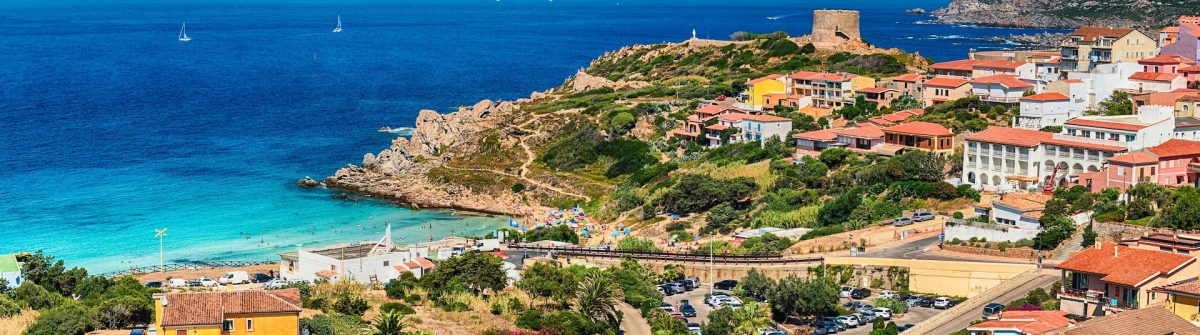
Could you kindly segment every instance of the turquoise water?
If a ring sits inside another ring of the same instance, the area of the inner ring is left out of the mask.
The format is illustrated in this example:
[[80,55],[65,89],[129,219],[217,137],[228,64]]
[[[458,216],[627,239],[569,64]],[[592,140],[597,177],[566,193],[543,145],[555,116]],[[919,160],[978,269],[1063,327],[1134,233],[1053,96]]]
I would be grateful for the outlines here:
[[[448,111],[484,99],[516,99],[559,84],[593,58],[626,45],[684,40],[694,28],[700,37],[725,38],[735,31],[788,31],[799,34],[810,30],[811,9],[837,7],[862,10],[862,36],[881,47],[897,47],[942,60],[963,57],[969,48],[1003,48],[975,37],[1035,31],[914,24],[929,17],[904,15],[904,8],[944,6],[946,0],[891,2],[860,0],[832,2],[763,1],[747,4],[724,1],[625,1],[457,0],[445,1],[209,0],[153,1],[149,0],[65,1],[0,0],[0,181],[0,253],[41,250],[97,272],[158,264],[156,228],[168,228],[166,258],[171,261],[226,259],[273,259],[276,252],[378,238],[386,221],[395,224],[395,234],[411,242],[444,237],[460,230],[473,235],[504,225],[505,218],[461,218],[437,211],[414,211],[374,202],[348,202],[332,199],[329,191],[297,188],[294,180],[306,176],[321,178],[388,146],[393,136],[374,131],[382,126],[410,126],[420,108]],[[176,41],[180,22],[187,21],[191,42]],[[331,34],[336,14],[342,16],[345,32]]]

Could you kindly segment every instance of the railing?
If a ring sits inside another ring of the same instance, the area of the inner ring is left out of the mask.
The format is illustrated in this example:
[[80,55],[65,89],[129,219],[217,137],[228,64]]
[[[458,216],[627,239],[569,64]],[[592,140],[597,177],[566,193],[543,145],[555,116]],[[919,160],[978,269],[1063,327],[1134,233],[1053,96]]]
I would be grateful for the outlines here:
[[1015,103],[1020,102],[1020,97],[1012,97],[1001,95],[977,95],[981,100],[985,101],[1003,103]]
[[821,262],[825,259],[819,256],[811,257],[784,257],[780,255],[717,255],[659,252],[613,250],[604,248],[584,247],[549,247],[526,244],[508,244],[510,250],[554,253],[564,255],[610,258],[622,258],[627,257],[637,259],[670,261],[693,262],[740,263],[752,263],[756,264],[771,263],[788,263]]
[[226,261],[202,261],[183,263],[171,263],[160,266],[131,267],[127,269],[103,274],[104,276],[113,277],[118,277],[126,275],[137,275],[162,271],[195,270],[234,267],[241,267],[261,265],[277,264],[277,261],[248,261],[228,260]]
[[963,219],[945,218],[945,226],[966,226],[997,231],[1006,232],[1012,228],[1016,228],[1015,226],[989,222],[981,222]]

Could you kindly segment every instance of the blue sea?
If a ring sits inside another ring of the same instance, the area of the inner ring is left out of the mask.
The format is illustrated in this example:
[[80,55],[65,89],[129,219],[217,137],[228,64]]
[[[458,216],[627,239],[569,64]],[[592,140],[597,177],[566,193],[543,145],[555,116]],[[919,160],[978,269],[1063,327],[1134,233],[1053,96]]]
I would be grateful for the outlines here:
[[[376,132],[382,126],[411,126],[418,109],[448,110],[483,99],[514,99],[554,86],[604,52],[633,44],[685,40],[694,28],[701,38],[725,38],[739,30],[762,32],[784,30],[799,36],[811,29],[811,10],[821,8],[862,10],[862,35],[877,46],[900,48],[940,60],[963,58],[969,49],[1004,48],[976,37],[1039,31],[914,24],[929,17],[903,14],[908,7],[938,8],[949,1],[757,1],[752,4],[724,1],[608,1],[536,0],[360,1],[308,0],[56,1],[4,0],[0,8],[0,253],[41,250],[96,273],[158,263],[156,229],[168,228],[164,242],[167,261],[274,259],[278,252],[379,238],[386,222],[408,243],[457,234],[480,234],[504,225],[506,218],[459,215],[444,211],[415,211],[378,202],[335,200],[329,190],[296,188],[294,182],[305,175],[320,179],[349,163],[358,163],[364,153],[383,150],[395,135]],[[184,20],[193,41],[182,43],[176,37]],[[344,33],[330,33],[339,14],[344,24]]]

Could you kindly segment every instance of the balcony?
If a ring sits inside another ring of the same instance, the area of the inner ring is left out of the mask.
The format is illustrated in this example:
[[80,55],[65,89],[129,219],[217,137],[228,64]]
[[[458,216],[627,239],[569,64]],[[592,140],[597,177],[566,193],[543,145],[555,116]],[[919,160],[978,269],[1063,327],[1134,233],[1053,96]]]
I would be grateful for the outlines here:
[[975,95],[983,101],[993,102],[1000,103],[1020,103],[1020,97],[1012,97],[1001,95],[992,95],[985,94],[981,95]]

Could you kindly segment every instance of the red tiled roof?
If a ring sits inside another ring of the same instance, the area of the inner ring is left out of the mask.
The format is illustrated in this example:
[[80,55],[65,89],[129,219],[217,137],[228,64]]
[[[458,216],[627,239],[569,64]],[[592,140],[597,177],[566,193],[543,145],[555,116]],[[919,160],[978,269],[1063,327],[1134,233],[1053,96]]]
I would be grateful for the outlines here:
[[909,74],[904,74],[893,77],[887,78],[893,81],[913,82],[917,82],[922,76],[918,74],[908,73]]
[[834,140],[836,136],[833,129],[823,129],[819,130],[794,134],[793,137],[797,138],[813,140],[822,141],[829,141]]
[[966,136],[965,140],[1011,145],[1025,147],[1034,147],[1040,144],[1040,143],[1053,137],[1052,133],[1026,129],[1002,127],[990,127],[977,133]]
[[1141,72],[1137,72],[1133,74],[1127,79],[1134,80],[1157,81],[1163,81],[1168,82],[1174,80],[1182,75],[1178,73],[1161,73]]
[[1184,72],[1200,72],[1200,65],[1192,65],[1194,66],[1190,66],[1177,69],[1177,71]]
[[1138,60],[1138,64],[1193,64],[1190,60],[1178,55],[1160,54],[1154,57]]
[[1055,92],[1046,92],[1023,97],[1020,99],[1023,101],[1062,101],[1071,100],[1068,96]]
[[997,69],[1014,70],[1028,63],[1020,62],[1001,60],[986,60],[984,61],[978,61],[972,66],[975,68],[988,68]]
[[326,278],[331,278],[337,274],[338,273],[332,270],[326,269],[314,273],[318,276]]
[[1060,310],[1050,310],[1048,311],[1008,311],[1002,312],[999,320],[991,320],[972,325],[966,328],[970,330],[1005,329],[1018,329],[1023,334],[1038,334],[1057,329],[1064,328],[1071,324],[1071,320],[1066,318],[1067,312]]
[[168,304],[163,307],[162,326],[211,325],[221,324],[227,314],[274,313],[299,313],[301,309],[300,295],[298,289],[293,288],[282,290],[219,292],[171,293],[165,295]]
[[917,109],[914,109],[904,110],[900,112],[905,112],[910,113],[916,115],[923,115],[926,113],[924,109],[916,108]]
[[1080,79],[1064,79],[1066,80],[1061,80],[1066,83],[1070,83],[1074,84],[1075,83],[1082,83],[1084,82]]
[[879,139],[883,138],[884,134],[878,126],[865,125],[857,128],[848,128],[834,131],[836,134],[845,136],[863,138]]
[[969,82],[968,80],[963,78],[939,76],[928,80],[923,83],[924,86],[945,87],[953,88],[961,86]]
[[1166,335],[1200,335],[1200,328],[1161,306],[1148,306],[1140,309],[1124,311],[1115,315],[1100,317],[1078,323],[1061,333],[1065,335],[1128,335],[1143,334]]
[[882,129],[886,132],[892,132],[930,136],[952,136],[953,134],[950,130],[939,124],[921,121],[917,121],[889,127]]
[[896,112],[881,116],[882,119],[892,122],[899,122],[904,121],[913,116],[918,114],[915,114],[903,111],[899,111],[901,112]]
[[1134,31],[1133,29],[1125,28],[1114,28],[1092,27],[1081,27],[1069,34],[1069,36],[1081,36],[1083,42],[1090,42],[1095,41],[1098,37],[1119,38]]
[[789,75],[788,78],[805,80],[828,81],[844,81],[858,77],[858,75],[847,73],[822,73],[802,71]]
[[1142,152],[1133,152],[1109,158],[1108,161],[1133,165],[1139,165],[1144,164],[1155,163],[1159,162],[1158,157]]
[[731,127],[723,124],[715,124],[713,125],[708,126],[704,127],[707,129],[714,130],[722,131],[720,130],[725,130],[730,128]]
[[1160,157],[1167,158],[1182,156],[1200,156],[1200,142],[1180,139],[1172,139],[1153,147],[1147,148],[1148,151],[1152,152]]
[[1191,256],[1152,250],[1137,249],[1124,246],[1119,246],[1109,243],[1101,243],[1101,249],[1091,247],[1087,248],[1061,263],[1056,267],[1063,269],[1103,275],[1100,280],[1113,283],[1137,287],[1143,284],[1147,280],[1157,276],[1170,274],[1187,265],[1191,264],[1195,260]]
[[1155,288],[1154,291],[1188,295],[1195,297],[1200,297],[1200,280],[1193,278]]
[[717,114],[724,111],[729,110],[733,110],[740,111],[740,109],[731,106],[709,105],[698,107],[695,111],[696,114]]
[[1178,26],[1170,26],[1161,30],[1161,32],[1172,33],[1178,33],[1180,30]]
[[886,119],[882,117],[873,117],[868,119],[868,121],[876,124],[881,125],[887,126],[894,125],[897,123]]
[[761,114],[749,114],[741,117],[742,120],[746,120],[758,122],[791,122],[793,119],[778,116]]
[[1014,88],[1031,88],[1035,86],[1019,79],[1015,75],[1001,74],[995,75],[975,78],[972,83],[979,84],[999,84],[1011,89]]
[[949,61],[937,63],[930,65],[930,69],[942,70],[961,71],[970,71],[974,69],[975,64],[979,63],[980,61],[968,59],[959,60]]
[[888,91],[894,91],[896,90],[884,87],[870,87],[866,88],[858,89],[857,92],[866,93],[880,93]]
[[1049,200],[1051,196],[1040,193],[1010,193],[993,200],[993,203],[1000,204],[1023,211],[1023,212],[1041,210],[1045,209],[1045,202]]
[[1065,124],[1070,125],[1083,126],[1099,128],[1120,130],[1129,131],[1137,131],[1148,127],[1148,125],[1123,123],[1099,120],[1078,118],[1067,121]]
[[1169,106],[1174,106],[1176,102],[1182,100],[1180,99],[1196,96],[1200,96],[1200,94],[1184,90],[1178,90],[1170,92],[1159,92],[1149,93],[1133,97],[1136,100],[1143,101],[1150,105]]
[[748,81],[747,84],[750,85],[756,84],[760,82],[771,80],[775,80],[784,76],[777,74],[769,74],[769,75]]

